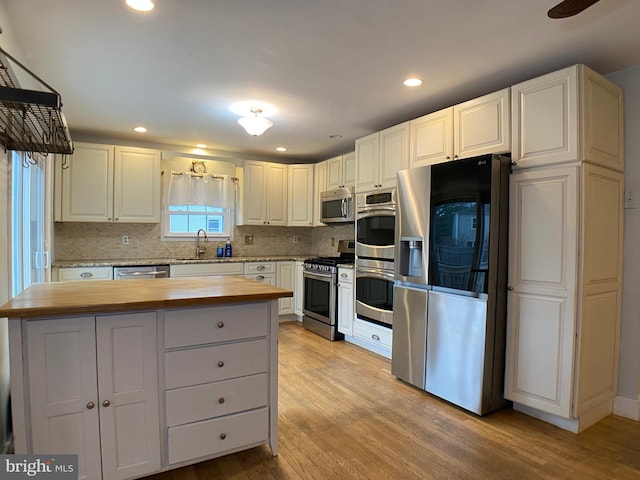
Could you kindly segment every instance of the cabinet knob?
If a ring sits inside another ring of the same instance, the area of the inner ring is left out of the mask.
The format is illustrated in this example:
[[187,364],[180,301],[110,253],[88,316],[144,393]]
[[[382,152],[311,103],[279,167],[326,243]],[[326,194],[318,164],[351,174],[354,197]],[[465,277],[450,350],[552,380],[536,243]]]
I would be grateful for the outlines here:
[[219,328],[224,328],[224,324],[225,326],[224,322],[220,321],[220,323],[219,321],[217,325],[218,327]]
[[225,440],[227,436],[226,433],[221,433],[219,436],[219,437],[221,440]]
[[457,154],[455,155],[454,156],[454,157],[452,158],[457,159],[459,158]]
[[225,399],[224,397],[220,397],[218,400],[219,405],[220,404],[224,404],[225,403]]
[[513,291],[513,287],[511,286],[507,286],[507,290],[509,291]]
[[448,154],[446,157],[446,160],[450,160],[451,158]]
[[218,361],[217,366],[221,368],[224,367],[224,361]]
[[105,407],[109,407],[111,403],[110,402],[109,400],[104,400],[102,403],[103,406]]
[[93,409],[95,407],[95,403],[93,402],[88,402],[86,406],[89,410]]

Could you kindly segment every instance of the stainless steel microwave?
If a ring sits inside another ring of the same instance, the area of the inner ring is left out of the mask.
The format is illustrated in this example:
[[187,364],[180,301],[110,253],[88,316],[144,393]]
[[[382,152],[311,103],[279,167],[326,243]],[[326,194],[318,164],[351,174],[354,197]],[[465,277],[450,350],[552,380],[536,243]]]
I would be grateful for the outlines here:
[[343,223],[353,223],[355,219],[354,193],[352,187],[344,187],[339,189],[323,192],[320,193],[321,209],[321,222],[328,224]]

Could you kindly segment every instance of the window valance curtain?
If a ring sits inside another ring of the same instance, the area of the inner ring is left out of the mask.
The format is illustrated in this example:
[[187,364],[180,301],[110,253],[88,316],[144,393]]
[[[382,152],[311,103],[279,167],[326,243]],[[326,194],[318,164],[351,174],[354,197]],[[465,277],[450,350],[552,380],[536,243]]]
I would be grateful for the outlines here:
[[164,199],[166,205],[201,205],[231,209],[234,208],[237,183],[237,179],[226,175],[200,174],[188,172],[163,171]]

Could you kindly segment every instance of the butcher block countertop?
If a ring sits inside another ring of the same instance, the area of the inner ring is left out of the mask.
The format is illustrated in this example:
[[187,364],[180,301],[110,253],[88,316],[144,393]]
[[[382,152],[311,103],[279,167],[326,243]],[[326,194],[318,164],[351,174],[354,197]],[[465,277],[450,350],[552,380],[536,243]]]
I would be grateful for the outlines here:
[[85,282],[58,282],[33,285],[0,307],[0,317],[26,318],[94,313],[125,312],[125,311],[204,306],[218,304],[269,300],[293,296],[293,292],[263,283],[234,276],[210,276],[208,277],[185,278],[141,279],[121,281],[109,280]]

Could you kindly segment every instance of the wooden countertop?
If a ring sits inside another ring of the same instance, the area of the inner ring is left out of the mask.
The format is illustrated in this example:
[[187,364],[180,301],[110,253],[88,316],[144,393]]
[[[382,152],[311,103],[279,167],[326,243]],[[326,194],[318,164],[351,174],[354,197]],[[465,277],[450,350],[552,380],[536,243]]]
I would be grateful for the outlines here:
[[0,317],[18,317],[27,318],[51,316],[121,312],[135,310],[203,306],[227,303],[267,300],[293,296],[293,292],[256,281],[234,276],[209,276],[193,278],[177,278],[91,281],[49,283],[32,285],[0,308]]

